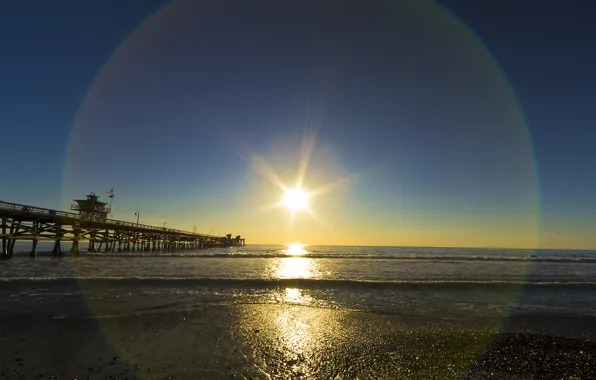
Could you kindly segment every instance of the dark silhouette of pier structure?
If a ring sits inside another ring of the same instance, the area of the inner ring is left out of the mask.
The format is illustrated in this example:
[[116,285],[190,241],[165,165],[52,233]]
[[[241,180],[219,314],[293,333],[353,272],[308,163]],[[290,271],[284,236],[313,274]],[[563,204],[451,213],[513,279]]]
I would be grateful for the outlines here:
[[239,235],[233,238],[231,234],[223,236],[211,235],[108,219],[110,209],[106,202],[99,201],[98,196],[92,193],[84,199],[75,200],[76,204],[71,205],[71,210],[76,212],[67,212],[19,204],[0,201],[1,235],[2,242],[0,259],[9,259],[13,257],[15,242],[19,240],[28,240],[32,242],[30,256],[35,259],[38,241],[54,241],[53,253],[57,256],[63,256],[62,246],[64,242],[71,242],[69,252],[73,255],[80,255],[79,242],[88,241],[88,252],[160,252],[221,247],[244,246],[246,240]]

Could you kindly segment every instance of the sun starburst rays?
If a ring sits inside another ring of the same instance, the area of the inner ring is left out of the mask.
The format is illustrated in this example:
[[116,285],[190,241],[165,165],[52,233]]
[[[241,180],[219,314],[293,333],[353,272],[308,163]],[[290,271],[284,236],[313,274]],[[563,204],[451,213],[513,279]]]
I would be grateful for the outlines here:
[[302,139],[297,171],[293,186],[287,185],[279,174],[269,162],[249,147],[246,143],[242,144],[245,155],[235,150],[250,166],[254,173],[278,190],[278,202],[263,204],[254,209],[260,214],[267,213],[280,208],[286,208],[289,212],[291,225],[299,213],[304,213],[316,220],[325,223],[323,219],[311,207],[310,201],[317,197],[335,192],[348,185],[359,176],[360,172],[352,173],[326,182],[315,188],[309,188],[307,179],[309,172],[309,167],[316,145],[316,138],[315,133],[306,130]]
[[[318,222],[325,222],[313,209],[318,202],[314,199],[324,195],[340,192],[359,176],[360,172],[352,173],[342,176],[334,176],[333,155],[330,162],[325,149],[320,152],[317,148],[317,131],[321,121],[313,123],[311,119],[310,102],[306,111],[304,128],[302,132],[302,137],[299,141],[299,152],[294,179],[289,181],[291,175],[288,171],[288,159],[293,155],[291,146],[285,147],[283,143],[275,147],[280,156],[267,160],[253,149],[247,141],[241,141],[236,135],[229,140],[237,143],[235,151],[250,167],[253,173],[263,180],[277,189],[277,201],[271,203],[259,201],[253,211],[260,215],[268,213],[276,209],[283,208],[288,209],[291,226],[298,214],[307,214]],[[321,115],[316,112],[315,119],[321,119]],[[309,170],[311,165],[315,165],[315,171]],[[316,182],[320,185],[313,186]]]

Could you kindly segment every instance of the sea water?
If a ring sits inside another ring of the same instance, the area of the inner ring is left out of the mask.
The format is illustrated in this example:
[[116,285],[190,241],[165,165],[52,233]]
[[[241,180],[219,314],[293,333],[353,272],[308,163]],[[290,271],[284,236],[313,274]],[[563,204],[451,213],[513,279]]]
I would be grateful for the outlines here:
[[[305,246],[296,255],[285,246],[266,246],[250,245],[238,248],[194,250],[181,250],[164,253],[83,253],[78,257],[55,258],[50,252],[51,243],[40,243],[38,258],[28,258],[28,245],[19,242],[14,259],[0,262],[0,314],[39,312],[40,302],[48,313],[66,316],[74,311],[59,310],[60,299],[77,296],[94,301],[95,308],[91,311],[95,316],[162,311],[181,311],[212,304],[265,303],[269,304],[286,303],[313,307],[356,310],[424,318],[486,318],[543,315],[568,317],[579,316],[596,316],[596,251],[586,251],[453,248]],[[105,300],[105,308],[97,307],[97,300]]]

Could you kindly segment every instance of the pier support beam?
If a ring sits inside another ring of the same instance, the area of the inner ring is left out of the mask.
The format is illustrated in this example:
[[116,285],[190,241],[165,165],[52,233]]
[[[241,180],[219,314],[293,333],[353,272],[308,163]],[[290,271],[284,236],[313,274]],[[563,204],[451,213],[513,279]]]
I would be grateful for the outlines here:
[[10,236],[8,239],[8,246],[7,253],[9,258],[12,258],[14,254],[14,246],[16,241],[15,236],[15,235],[18,231],[21,222],[19,221],[15,222],[14,219],[10,225],[10,230],[9,234]]
[[72,241],[72,245],[70,249],[70,253],[76,256],[79,256],[80,253],[79,248],[79,241],[75,239],[75,240]]
[[32,242],[32,248],[29,255],[30,258],[36,258],[36,250],[38,242],[37,235],[38,237],[39,231],[39,224],[38,220],[34,220],[32,224],[33,230],[32,228],[32,232],[35,237]]
[[97,252],[96,251],[95,242],[96,234],[95,230],[92,230],[90,234],[90,238],[88,248],[88,252],[93,253]]
[[8,241],[8,254],[9,258],[13,258],[14,254],[14,246],[16,242],[16,239],[14,238],[9,238]]
[[2,231],[1,229],[2,237],[2,245],[0,253],[0,259],[5,260],[9,258],[8,253],[7,241],[6,234],[6,219],[2,217]]
[[55,257],[56,256],[62,256],[61,246],[61,242],[60,239],[56,239],[54,245],[54,247],[52,251]]
[[62,236],[61,225],[57,225],[56,228],[57,228],[55,244],[54,245],[53,252],[54,256],[58,256],[60,257],[62,256],[61,245],[61,238]]
[[106,230],[104,234],[105,252],[110,252],[110,246],[109,235],[109,231]]
[[36,248],[39,240],[35,239],[33,240],[32,241],[32,248],[29,256],[31,257],[29,258],[36,258]]

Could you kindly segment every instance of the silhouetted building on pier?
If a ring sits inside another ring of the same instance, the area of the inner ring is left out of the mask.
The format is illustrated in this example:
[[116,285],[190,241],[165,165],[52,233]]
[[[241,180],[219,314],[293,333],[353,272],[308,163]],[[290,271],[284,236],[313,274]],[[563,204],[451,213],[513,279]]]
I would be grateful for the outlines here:
[[80,216],[85,219],[102,221],[106,220],[109,213],[111,211],[106,202],[99,201],[98,197],[95,193],[90,193],[86,199],[73,200],[78,203],[71,205],[71,210],[78,211]]

